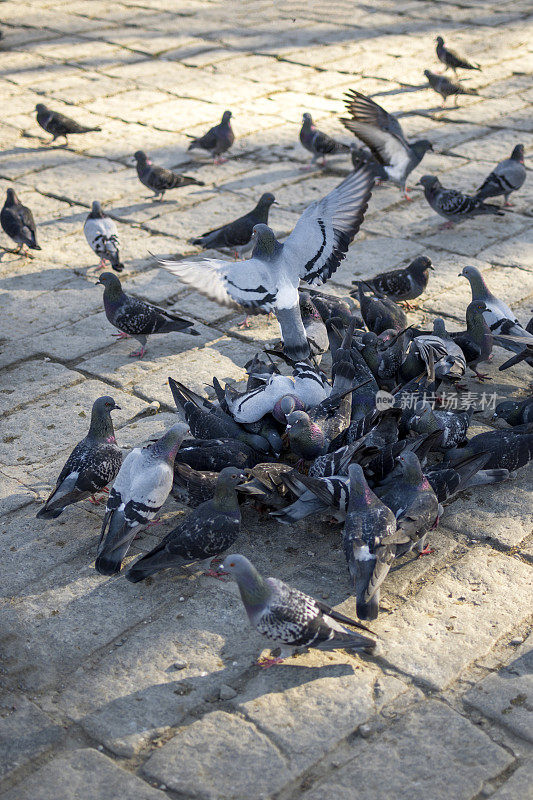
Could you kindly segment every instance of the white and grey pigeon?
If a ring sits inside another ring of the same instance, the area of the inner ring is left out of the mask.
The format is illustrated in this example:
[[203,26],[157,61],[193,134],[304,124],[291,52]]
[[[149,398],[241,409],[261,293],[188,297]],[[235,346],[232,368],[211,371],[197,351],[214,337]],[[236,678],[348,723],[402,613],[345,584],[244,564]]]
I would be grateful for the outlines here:
[[227,306],[244,308],[248,313],[275,313],[281,328],[285,354],[295,361],[307,358],[310,351],[300,313],[298,291],[300,280],[316,285],[327,281],[338,267],[363,220],[374,182],[373,169],[367,165],[362,165],[326,196],[310,205],[303,213],[289,237],[282,243],[277,240],[271,228],[263,224],[254,226],[254,247],[251,258],[236,263],[210,258],[193,261],[177,261],[159,260],[160,265],[177,276],[179,280],[219,303]]
[[493,335],[495,344],[516,353],[523,353],[525,347],[529,347],[533,342],[533,335],[522,326],[515,315],[505,302],[491,293],[479,270],[473,266],[465,266],[460,274],[469,281],[472,293],[472,301],[485,303],[483,314],[484,319]]
[[173,426],[159,439],[149,446],[132,450],[125,459],[112,487],[107,502],[94,568],[102,575],[112,575],[120,571],[122,561],[130,545],[139,529],[147,525],[155,516],[169,495],[173,481],[173,468],[175,457],[188,431],[188,424],[178,423]]
[[377,177],[385,178],[397,184],[404,193],[407,199],[412,199],[407,195],[406,183],[407,177],[418,165],[427,151],[434,148],[428,139],[418,140],[412,143],[408,142],[396,117],[388,112],[368,97],[354,90],[350,90],[345,101],[350,118],[340,118],[346,128],[367,145],[378,164]]
[[429,351],[432,350],[435,376],[440,379],[447,378],[451,380],[458,380],[466,373],[466,359],[460,346],[456,344],[447,331],[443,319],[438,317],[433,320],[433,334],[425,334],[415,337],[414,341],[425,364],[429,365]]
[[84,224],[84,233],[87,241],[92,250],[100,257],[99,269],[105,268],[105,262],[108,261],[116,272],[123,272],[124,266],[120,261],[119,243],[117,226],[112,218],[103,211],[98,201],[93,201],[91,211],[87,217]]
[[372,653],[377,644],[373,639],[346,629],[346,623],[372,633],[357,621],[340,614],[321,602],[273,577],[264,578],[244,556],[237,554],[226,556],[220,568],[231,575],[237,583],[245,609],[251,624],[262,635],[282,647],[282,657],[264,660],[261,666],[270,666],[281,661],[296,649],[317,648],[324,650],[347,649]]
[[498,163],[494,170],[491,172],[477,191],[475,196],[482,200],[491,197],[495,197],[504,195],[505,201],[504,205],[508,206],[512,205],[508,199],[511,193],[521,188],[525,181],[527,173],[524,164],[524,144],[518,144],[514,148],[510,157]]

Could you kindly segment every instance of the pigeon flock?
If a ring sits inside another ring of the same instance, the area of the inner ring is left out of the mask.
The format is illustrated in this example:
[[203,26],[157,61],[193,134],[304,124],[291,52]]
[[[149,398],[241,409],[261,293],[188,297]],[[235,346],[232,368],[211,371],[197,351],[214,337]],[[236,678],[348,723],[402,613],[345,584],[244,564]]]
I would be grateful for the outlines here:
[[[433,145],[429,140],[408,141],[397,118],[355,89],[347,94],[344,125],[357,139],[349,146],[315,127],[310,113],[304,113],[299,142],[313,156],[309,167],[329,156],[350,156],[354,170],[330,192],[306,208],[289,235],[281,242],[267,223],[275,195],[266,193],[237,219],[190,239],[199,248],[233,254],[233,261],[214,256],[183,260],[157,260],[161,267],[214,302],[253,314],[274,314],[280,326],[281,341],[246,363],[247,384],[240,390],[213,377],[211,401],[169,376],[169,387],[180,421],[147,446],[134,448],[123,460],[110,413],[120,408],[110,395],[95,400],[88,434],[72,451],[38,517],[53,520],[72,504],[86,499],[98,505],[97,493],[108,493],[94,568],[104,577],[118,574],[137,532],[153,523],[169,495],[191,509],[158,545],[124,569],[125,578],[135,584],[161,572],[200,563],[214,579],[228,574],[236,581],[251,626],[282,649],[280,657],[261,662],[269,667],[297,648],[345,649],[369,653],[376,652],[376,636],[362,623],[378,618],[380,591],[394,563],[407,553],[428,555],[446,505],[465,489],[507,481],[533,457],[533,397],[498,403],[493,414],[507,426],[471,437],[469,430],[476,408],[461,401],[467,369],[481,382],[491,378],[477,368],[490,362],[494,346],[511,352],[501,371],[523,361],[533,367],[533,320],[524,328],[508,306],[491,292],[478,268],[466,265],[460,273],[470,284],[471,300],[465,299],[465,330],[450,333],[441,317],[427,331],[409,324],[405,313],[424,292],[436,266],[422,254],[405,267],[356,281],[348,297],[339,297],[317,289],[335,273],[361,227],[376,181],[392,181],[409,198],[406,181]],[[262,576],[246,557],[232,552],[238,544],[244,503],[282,525],[293,525],[309,517],[337,526],[345,559],[346,591],[354,596],[357,619],[348,617],[275,578]],[[144,357],[148,336],[175,331],[198,336],[192,322],[125,293],[117,274],[123,272],[117,226],[96,200],[84,224],[85,238],[100,261],[100,275],[105,313],[118,338],[134,337],[141,346],[132,356]],[[423,175],[419,181],[428,204],[449,226],[476,215],[503,215],[502,207],[485,201],[502,196],[506,205],[526,179],[523,144],[516,144],[509,158],[501,161],[471,196],[443,186],[437,176]],[[40,250],[34,216],[10,187],[0,217],[3,230],[27,257],[25,249]],[[203,181],[153,164],[144,151],[134,153],[138,179],[161,201],[167,191]],[[189,150],[203,149],[219,164],[236,139],[226,110],[220,123],[189,143]],[[36,105],[37,123],[55,139],[101,130],[84,126],[42,104]],[[480,70],[437,38],[436,55],[447,71]],[[426,69],[428,84],[444,98],[477,92]],[[442,399],[452,395],[458,400],[451,409]]]

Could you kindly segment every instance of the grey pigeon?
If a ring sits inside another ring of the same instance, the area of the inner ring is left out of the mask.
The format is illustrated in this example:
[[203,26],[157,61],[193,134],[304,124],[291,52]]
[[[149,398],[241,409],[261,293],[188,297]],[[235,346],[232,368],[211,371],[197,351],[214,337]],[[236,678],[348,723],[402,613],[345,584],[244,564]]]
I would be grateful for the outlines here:
[[145,352],[148,335],[177,331],[193,335],[200,335],[193,327],[193,323],[167,311],[130,296],[123,292],[119,278],[112,273],[103,272],[96,283],[105,286],[103,296],[105,313],[110,323],[120,331],[117,338],[128,338],[131,334],[141,345],[141,349],[130,354],[131,357],[138,356],[142,358]]
[[494,419],[504,419],[511,427],[533,423],[533,396],[529,396],[522,400],[511,400],[503,401],[497,404],[493,416]]
[[67,506],[92,496],[94,502],[94,495],[105,488],[118,474],[122,461],[122,453],[116,442],[110,411],[120,408],[111,396],[102,396],[95,401],[92,408],[90,427],[87,436],[78,443],[67,460],[57,480],[55,488],[37,514],[38,518],[56,519]]
[[[348,326],[354,316],[355,306],[354,300],[348,296],[336,296],[313,288],[308,290],[313,303],[319,312],[321,317],[324,322],[332,318],[340,318],[345,326]],[[356,326],[362,327],[357,319]]]
[[227,110],[223,114],[221,121],[218,125],[212,127],[202,137],[194,138],[187,150],[198,149],[208,150],[214,159],[215,164],[223,162],[222,154],[231,148],[234,142],[235,138],[230,122],[232,115],[231,111]]
[[443,37],[439,36],[436,39],[436,54],[440,61],[445,65],[446,69],[451,68],[457,76],[457,69],[474,70],[480,71],[482,68],[478,65],[472,64],[454,51],[445,46]]
[[53,136],[51,143],[60,137],[64,137],[68,144],[68,136],[74,134],[81,134],[91,132],[97,132],[101,131],[101,127],[90,127],[82,126],[74,120],[58,112],[50,110],[46,105],[39,103],[35,108],[37,114],[36,118],[38,123],[42,128]]
[[85,221],[84,226],[84,233],[88,243],[91,248],[100,258],[100,262],[97,268],[104,268],[107,260],[116,272],[123,272],[124,266],[120,261],[119,243],[117,226],[112,218],[103,211],[98,201],[93,201],[92,205],[92,209]]
[[8,188],[6,194],[6,199],[3,207],[0,213],[0,223],[5,233],[14,241],[19,245],[18,249],[11,252],[19,252],[24,254],[24,246],[37,250],[41,250],[36,238],[36,227],[31,210],[23,205],[20,201],[12,188]]
[[154,192],[154,199],[162,200],[166,191],[176,188],[182,188],[188,185],[196,185],[201,186],[205,185],[203,181],[200,181],[190,176],[182,175],[165,168],[155,165],[151,162],[143,151],[135,151],[133,158],[135,159],[138,178],[142,183]]
[[204,249],[220,249],[227,248],[233,251],[235,256],[242,255],[252,244],[252,235],[254,226],[258,224],[268,224],[268,218],[271,205],[275,203],[274,195],[270,193],[264,193],[260,198],[256,206],[249,212],[233,221],[213,230],[204,233],[199,237],[192,239],[191,243],[200,246]]
[[467,455],[451,464],[443,463],[425,468],[424,474],[436,495],[440,504],[452,499],[460,492],[476,486],[496,484],[508,479],[510,472],[506,469],[483,469],[489,458],[489,453],[482,453],[471,455]]
[[425,364],[428,364],[429,353],[431,349],[433,357],[433,367],[435,375],[438,379],[446,378],[452,381],[456,381],[462,377],[466,370],[466,361],[463,351],[446,330],[443,318],[437,317],[433,323],[433,333],[416,336],[414,341]]
[[418,165],[427,151],[433,149],[431,142],[425,139],[415,141],[411,144],[406,140],[400,124],[395,116],[387,112],[374,101],[352,89],[347,95],[346,106],[351,118],[341,118],[344,126],[368,146],[374,158],[383,169],[388,179],[398,185],[408,199],[406,184],[408,176]]
[[454,223],[474,216],[488,214],[501,216],[505,215],[497,206],[485,203],[477,197],[466,195],[457,190],[444,188],[436,176],[424,175],[416,185],[422,185],[427,202],[435,212],[449,221],[441,227],[446,228],[452,227]]
[[524,164],[524,145],[518,144],[514,148],[510,157],[498,163],[494,170],[491,172],[477,191],[475,196],[482,200],[493,197],[504,195],[505,200],[504,205],[509,206],[513,205],[509,201],[509,197],[511,193],[520,189],[526,179],[527,173]]
[[484,463],[484,469],[506,469],[512,472],[527,464],[533,457],[533,432],[529,426],[526,430],[518,432],[513,429],[495,430],[479,434],[470,439],[464,447],[449,450],[445,455],[445,460],[453,465],[459,460],[466,456],[489,452],[490,458]]
[[396,530],[396,519],[394,514],[369,488],[360,465],[352,464],[349,468],[350,487],[348,507],[343,532],[343,547],[355,591],[357,616],[362,619],[372,620],[378,617],[380,588],[388,573],[395,554],[396,548],[394,543],[389,543],[394,537]]
[[443,75],[438,74],[426,69],[424,73],[431,87],[436,93],[440,94],[443,99],[443,106],[449,96],[455,96],[455,106],[458,106],[458,95],[469,95],[478,96],[479,93],[474,89],[469,89],[457,83],[455,83]]
[[306,517],[320,513],[326,513],[333,519],[339,522],[344,522],[349,498],[349,479],[344,476],[336,476],[320,478],[314,478],[295,471],[282,475],[282,482],[296,495],[297,500],[290,505],[276,512],[272,512],[271,516],[281,523],[292,525]]
[[199,439],[191,440],[185,440],[176,457],[175,463],[186,464],[195,470],[204,471],[220,472],[225,466],[234,466],[240,469],[251,468],[265,458],[264,453],[257,451],[247,444],[232,438],[220,438],[204,440]]
[[464,411],[455,412],[437,409],[433,409],[429,403],[425,402],[416,408],[409,421],[409,429],[420,434],[429,434],[440,429],[442,434],[439,446],[442,449],[449,449],[459,446],[465,442],[473,411],[473,405]]
[[95,568],[101,575],[111,575],[120,571],[122,561],[138,530],[148,524],[155,516],[169,495],[173,480],[173,465],[176,454],[188,430],[188,425],[178,422],[153,444],[143,448],[135,448],[126,456],[109,494],[98,547]]
[[314,155],[310,164],[314,164],[318,158],[322,158],[322,166],[326,165],[326,155],[333,155],[350,152],[350,147],[342,142],[337,141],[328,135],[319,130],[313,123],[312,116],[308,113],[303,113],[303,122],[299,137],[302,146]]
[[133,583],[140,581],[153,574],[169,567],[176,567],[218,556],[234,544],[239,532],[241,521],[241,515],[235,487],[247,477],[242,472],[233,467],[226,467],[219,475],[213,497],[205,501],[189,514],[151,551],[139,559],[126,573],[126,578]]
[[312,356],[318,356],[324,353],[328,350],[329,346],[328,332],[316,305],[313,301],[309,292],[303,291],[299,291],[299,299],[300,311],[303,325]]
[[171,491],[171,495],[179,502],[194,508],[213,497],[216,484],[219,476],[219,472],[211,471],[201,471],[194,469],[185,463],[180,463],[175,459],[174,466],[173,485]]
[[214,259],[205,259],[197,261],[160,261],[161,266],[174,274],[184,283],[221,304],[245,308],[247,312],[265,313],[274,311],[280,324],[285,353],[295,361],[307,358],[310,352],[299,309],[298,287],[301,279],[313,284],[323,283],[334,273],[345,256],[351,241],[361,226],[375,180],[369,167],[361,167],[327,195],[307,208],[284,243],[279,242],[270,228],[262,224],[254,226],[254,249],[251,258],[241,262],[230,262]]
[[313,460],[326,453],[331,440],[328,440],[324,432],[318,424],[312,421],[307,413],[303,411],[292,411],[287,418],[287,430],[291,451],[300,458],[306,460]]
[[227,556],[221,566],[221,570],[228,573],[236,580],[247,615],[253,627],[261,634],[282,647],[282,657],[263,661],[263,667],[282,662],[285,652],[294,652],[294,648],[316,648],[324,650],[345,649],[368,652],[372,652],[376,645],[374,640],[346,629],[346,624],[368,631],[361,623],[344,616],[321,602],[273,577],[264,578],[244,556],[236,554]]
[[[378,274],[374,277],[365,280],[365,284],[370,287],[379,295],[385,295],[397,302],[415,299],[423,293],[427,286],[429,278],[429,270],[434,270],[431,260],[425,256],[418,256],[407,267]],[[354,279],[353,284],[357,285],[358,281]]]
[[493,337],[484,317],[487,307],[483,301],[473,300],[466,309],[466,316],[467,330],[450,334],[451,338],[462,350],[468,367],[474,372],[479,381],[484,382],[489,376],[479,372],[477,368],[479,364],[489,360],[493,345]]
[[359,281],[357,293],[358,293],[361,309],[361,314],[368,329],[378,335],[387,330],[392,329],[398,331],[406,329],[408,325],[406,316],[403,310],[392,300],[386,296],[382,297],[369,296],[365,294],[366,282]]

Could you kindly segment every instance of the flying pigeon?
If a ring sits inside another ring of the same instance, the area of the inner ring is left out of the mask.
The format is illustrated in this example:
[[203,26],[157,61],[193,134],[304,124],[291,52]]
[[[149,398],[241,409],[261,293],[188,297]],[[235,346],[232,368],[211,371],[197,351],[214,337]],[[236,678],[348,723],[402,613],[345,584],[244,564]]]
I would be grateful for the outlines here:
[[31,210],[23,205],[20,201],[12,188],[8,188],[4,205],[0,213],[0,223],[5,233],[19,245],[18,249],[8,252],[19,252],[24,254],[24,245],[32,249],[41,250],[41,247],[37,244],[36,233],[36,227]]
[[213,158],[215,164],[221,163],[225,160],[221,157],[223,153],[230,149],[234,142],[235,138],[230,122],[232,115],[232,111],[226,110],[223,115],[221,122],[217,125],[209,129],[206,134],[198,138],[194,138],[189,146],[188,150],[197,149],[199,148],[210,152]]
[[348,507],[343,532],[343,547],[356,596],[356,609],[359,619],[370,620],[376,619],[378,615],[380,587],[388,573],[396,551],[393,541],[396,530],[396,519],[394,514],[369,488],[360,465],[352,464],[349,468],[350,489]]
[[124,266],[120,261],[119,244],[117,227],[113,219],[103,211],[98,201],[93,201],[92,205],[92,209],[85,221],[84,226],[84,230],[85,236],[90,247],[100,258],[99,269],[105,268],[105,262],[108,261],[116,272],[123,272]]
[[374,101],[352,89],[347,95],[346,106],[351,118],[341,118],[343,125],[368,146],[374,158],[383,169],[387,178],[400,187],[407,199],[411,199],[408,195],[406,187],[407,177],[418,165],[427,151],[433,149],[431,142],[425,139],[415,141],[411,144],[406,140],[400,124],[395,116],[387,112]]
[[517,400],[511,400],[503,401],[497,404],[493,415],[493,419],[504,419],[511,427],[533,423],[533,396],[530,396],[521,401]]
[[453,223],[478,215],[491,214],[503,217],[504,213],[498,206],[485,203],[477,197],[466,195],[456,189],[445,189],[436,176],[424,175],[416,185],[422,185],[427,202],[435,212],[449,221],[441,227],[446,228],[453,227]]
[[140,351],[131,352],[130,357],[138,356],[142,358],[145,353],[147,339],[149,335],[177,331],[193,335],[200,335],[193,327],[193,323],[167,311],[130,296],[123,292],[120,280],[113,273],[103,272],[96,283],[105,286],[103,297],[106,316],[110,323],[120,331],[118,335],[113,333],[118,339],[133,336],[141,345]]
[[64,137],[68,144],[68,135],[102,131],[100,127],[90,127],[82,126],[74,120],[60,113],[48,109],[46,105],[39,103],[35,108],[37,115],[36,119],[38,123],[42,128],[53,136],[51,143],[60,137]]
[[252,235],[254,226],[258,224],[268,224],[268,218],[271,205],[275,203],[274,194],[264,193],[260,198],[256,206],[251,211],[235,220],[216,229],[207,232],[196,238],[192,239],[191,243],[200,246],[204,249],[218,249],[227,248],[233,251],[236,257],[246,251],[252,243]]
[[326,165],[326,155],[333,155],[350,152],[350,147],[343,143],[337,141],[328,135],[316,128],[309,113],[303,113],[303,122],[299,137],[300,141],[304,148],[313,154],[311,165],[315,164],[319,156],[322,160],[322,166]]
[[140,181],[155,193],[153,199],[163,200],[166,191],[176,188],[181,188],[188,185],[197,185],[201,186],[205,185],[203,181],[200,181],[190,176],[182,175],[165,168],[155,165],[149,160],[145,152],[141,151],[136,151],[133,156],[136,162],[137,175]]
[[213,498],[205,501],[189,514],[152,550],[137,561],[126,573],[126,578],[134,584],[163,569],[181,566],[196,561],[210,559],[222,553],[234,544],[240,529],[241,515],[235,487],[246,478],[245,474],[233,467],[227,467],[219,474]]
[[175,456],[188,430],[188,425],[178,422],[153,444],[143,448],[135,448],[126,456],[109,494],[94,568],[102,575],[111,575],[120,571],[122,561],[138,530],[148,524],[155,516],[167,498],[172,487],[173,475],[173,467]]
[[90,427],[87,436],[78,443],[67,460],[57,480],[55,488],[37,514],[38,518],[56,519],[67,506],[89,497],[95,502],[94,495],[98,492],[103,491],[108,484],[114,480],[118,473],[122,462],[122,453],[116,442],[110,411],[120,408],[111,396],[102,396],[95,401],[92,408]]
[[[346,624],[368,631],[363,625],[335,611],[326,605],[273,577],[263,578],[255,568],[243,555],[228,555],[220,567],[223,571],[230,574],[237,582],[245,609],[251,624],[259,633],[282,646],[282,651],[294,652],[294,648],[316,648],[324,650],[345,649],[372,653],[376,645],[374,640],[346,629]],[[263,661],[262,666],[270,666],[283,661],[283,657]]]
[[447,48],[444,43],[444,39],[439,35],[436,39],[436,53],[438,58],[445,66],[445,71],[449,68],[453,69],[456,76],[457,74],[457,69],[474,70],[481,71],[481,66],[472,64],[452,50]]
[[[372,278],[365,280],[365,284],[379,295],[385,295],[397,302],[415,299],[423,293],[427,286],[429,278],[429,270],[434,270],[431,260],[425,256],[418,256],[407,267],[382,273]],[[358,285],[359,281],[353,280],[353,284]]]
[[483,200],[487,198],[504,195],[505,200],[504,205],[509,206],[513,205],[509,201],[509,197],[512,192],[519,190],[526,180],[527,173],[524,164],[524,145],[518,144],[514,148],[510,157],[498,163],[494,170],[491,172],[477,191],[475,195],[478,199]]
[[455,83],[443,75],[438,74],[426,69],[424,73],[431,87],[436,93],[440,94],[443,99],[443,106],[449,96],[455,96],[455,106],[458,106],[458,95],[470,95],[477,96],[480,94],[474,89],[469,89],[457,83]]
[[348,177],[325,197],[307,208],[284,243],[279,242],[270,228],[264,224],[255,225],[253,235],[255,243],[251,259],[239,262],[230,262],[214,259],[205,259],[197,261],[160,261],[161,266],[174,274],[184,283],[221,304],[245,308],[247,312],[266,313],[274,311],[280,324],[285,353],[295,361],[307,358],[310,352],[299,309],[298,288],[301,279],[313,284],[323,283],[336,271],[363,220],[374,181],[371,169],[363,166]]

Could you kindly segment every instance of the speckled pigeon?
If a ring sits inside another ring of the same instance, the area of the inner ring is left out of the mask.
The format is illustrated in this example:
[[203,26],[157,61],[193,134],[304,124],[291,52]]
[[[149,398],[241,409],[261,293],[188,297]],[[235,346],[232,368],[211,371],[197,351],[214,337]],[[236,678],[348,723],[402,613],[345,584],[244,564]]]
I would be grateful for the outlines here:
[[475,195],[479,199],[483,200],[487,198],[504,195],[505,200],[504,205],[509,206],[513,205],[509,201],[509,197],[511,193],[520,189],[526,179],[527,173],[524,164],[524,145],[518,144],[514,148],[510,157],[498,163],[494,170],[491,172],[477,191]]
[[252,236],[254,226],[258,224],[268,224],[269,211],[275,200],[274,195],[270,193],[264,193],[260,198],[257,204],[251,211],[235,220],[220,227],[204,233],[200,236],[191,240],[192,244],[200,246],[204,249],[231,249],[236,257],[240,256],[253,245]]
[[467,195],[457,190],[444,188],[436,176],[424,175],[416,185],[423,185],[425,198],[433,210],[448,221],[441,227],[450,228],[455,223],[474,216],[489,214],[500,216],[505,215],[498,206],[485,203],[476,197]]
[[350,146],[336,140],[319,130],[313,123],[312,116],[308,113],[303,113],[303,122],[299,137],[300,141],[304,148],[313,154],[311,164],[314,164],[318,158],[322,158],[322,166],[326,165],[326,155],[333,155],[350,152]]
[[366,620],[372,620],[378,617],[380,588],[388,573],[396,552],[396,545],[392,543],[396,529],[396,519],[394,514],[369,488],[360,465],[352,464],[349,468],[350,487],[348,507],[343,532],[343,547],[356,596],[356,609],[358,618]]
[[497,403],[493,417],[495,419],[503,419],[512,427],[533,423],[533,396],[529,396],[522,400],[508,400]]
[[92,496],[95,503],[94,495],[105,488],[118,474],[122,461],[122,453],[116,442],[111,414],[111,410],[120,409],[111,396],[102,396],[95,401],[92,408],[90,427],[87,436],[78,443],[70,455],[57,480],[55,488],[37,514],[38,518],[56,519],[67,506]]
[[112,273],[104,271],[96,282],[105,286],[103,297],[106,316],[110,323],[120,331],[118,338],[128,338],[131,334],[141,345],[141,349],[130,354],[131,358],[138,355],[141,359],[145,354],[148,335],[172,332],[176,331],[196,336],[200,334],[192,327],[194,323],[184,319],[170,312],[147,303],[124,293],[119,278]]
[[481,453],[472,455],[467,454],[452,464],[444,463],[424,468],[424,474],[434,491],[439,502],[443,503],[452,499],[460,492],[472,487],[499,483],[509,478],[509,471],[505,469],[484,469],[489,457],[489,453]]
[[378,164],[382,166],[389,180],[398,185],[408,199],[406,184],[407,177],[418,165],[427,151],[433,149],[431,142],[425,139],[410,143],[406,140],[400,124],[395,116],[387,112],[374,101],[352,89],[347,95],[346,105],[351,117],[341,119],[346,128],[367,145]]
[[403,310],[392,300],[386,296],[382,297],[371,296],[365,295],[366,282],[359,281],[357,293],[358,293],[361,309],[361,314],[365,323],[369,330],[379,335],[386,330],[391,329],[398,331],[405,330],[408,326],[407,318]]
[[309,292],[303,291],[299,291],[299,301],[301,317],[305,332],[312,356],[319,356],[327,351],[329,346],[328,332],[316,305],[313,301]]
[[[397,302],[415,299],[423,293],[427,286],[429,278],[429,270],[434,270],[431,260],[425,256],[418,256],[407,267],[378,274],[376,277],[365,279],[365,284],[370,287],[380,295],[385,295]],[[359,281],[353,280],[353,284],[358,285]]]
[[428,434],[438,430],[443,431],[439,447],[443,449],[450,449],[458,446],[466,441],[466,434],[469,428],[474,407],[470,406],[467,410],[455,412],[437,409],[433,409],[429,403],[423,401],[414,412],[409,421],[409,429],[420,434]]
[[140,581],[153,574],[169,567],[178,567],[196,561],[202,561],[218,556],[234,544],[239,532],[241,521],[241,515],[235,487],[247,477],[235,467],[226,467],[219,475],[213,497],[202,503],[182,520],[156,547],[137,561],[126,573],[126,578],[133,583]]
[[42,128],[53,136],[51,141],[54,142],[58,137],[64,137],[68,144],[68,136],[74,134],[81,134],[91,132],[97,132],[101,131],[101,127],[92,127],[82,126],[74,120],[58,112],[50,110],[46,105],[39,103],[35,108],[37,114],[36,118],[38,123]]
[[464,456],[490,452],[490,457],[484,465],[484,469],[495,469],[504,468],[512,472],[527,464],[533,457],[533,433],[529,428],[523,432],[518,432],[512,429],[496,430],[479,434],[470,439],[464,447],[450,450],[445,454],[445,459],[453,464]]
[[472,64],[454,51],[445,46],[443,37],[439,36],[436,39],[436,54],[440,61],[445,65],[446,69],[451,68],[457,76],[457,69],[474,70],[481,71],[481,67],[478,65]]
[[436,378],[441,380],[445,378],[453,382],[459,380],[464,374],[466,370],[466,361],[463,351],[446,330],[443,318],[438,317],[433,320],[433,333],[416,336],[414,340],[423,361],[427,366],[430,349],[433,356],[433,367]]
[[202,137],[194,138],[189,146],[188,150],[197,149],[202,149],[210,152],[214,160],[215,164],[223,162],[222,154],[231,148],[234,142],[235,138],[230,122],[232,115],[232,111],[226,110],[223,114],[221,122],[217,125],[212,127]]
[[19,252],[24,254],[24,246],[37,250],[41,250],[36,238],[36,227],[31,210],[22,204],[12,188],[8,188],[4,205],[0,213],[0,223],[5,233],[14,241],[19,245],[18,249],[12,252]]
[[154,199],[162,200],[166,191],[176,188],[181,188],[188,185],[193,185],[204,186],[204,182],[190,176],[182,175],[165,168],[155,165],[151,162],[143,151],[135,151],[133,158],[135,159],[138,178],[142,183],[154,192]]
[[94,568],[102,575],[111,575],[120,571],[122,561],[138,530],[148,524],[155,516],[167,498],[172,487],[174,458],[188,430],[188,425],[178,422],[153,444],[143,448],[135,448],[125,458],[109,494]]
[[255,246],[250,260],[231,262],[214,259],[205,259],[197,261],[174,261],[160,260],[161,266],[174,274],[184,283],[221,304],[246,308],[247,312],[266,313],[274,310],[281,328],[285,354],[295,361],[307,358],[310,352],[299,309],[298,288],[301,279],[313,284],[323,283],[334,273],[345,256],[351,241],[359,229],[364,217],[374,180],[371,170],[367,167],[362,167],[348,177],[325,197],[309,206],[303,213],[292,232],[283,244],[277,240],[272,230],[266,225],[255,225],[254,233]]
[[282,647],[282,657],[265,660],[262,666],[271,666],[282,661],[287,649],[294,653],[294,648],[316,648],[324,650],[345,649],[372,653],[376,645],[374,640],[346,629],[346,624],[371,632],[365,626],[337,612],[321,602],[273,577],[263,578],[255,568],[243,555],[228,555],[220,567],[236,580],[247,615],[253,627],[261,634]]
[[194,508],[213,497],[216,484],[219,476],[219,472],[211,471],[201,471],[191,468],[187,463],[180,463],[175,460],[174,465],[173,486],[172,484],[171,495],[179,502]]
[[124,266],[120,261],[119,243],[117,226],[112,218],[103,211],[98,201],[93,201],[91,211],[87,217],[84,224],[84,233],[87,241],[92,250],[100,257],[100,262],[97,268],[104,268],[107,260],[116,272],[123,272]]
[[458,106],[458,95],[466,95],[479,96],[478,90],[468,88],[458,83],[455,83],[443,75],[442,76],[427,69],[423,72],[430,86],[436,93],[440,94],[443,99],[442,105],[444,106],[448,97],[455,96],[455,101],[454,105]]

